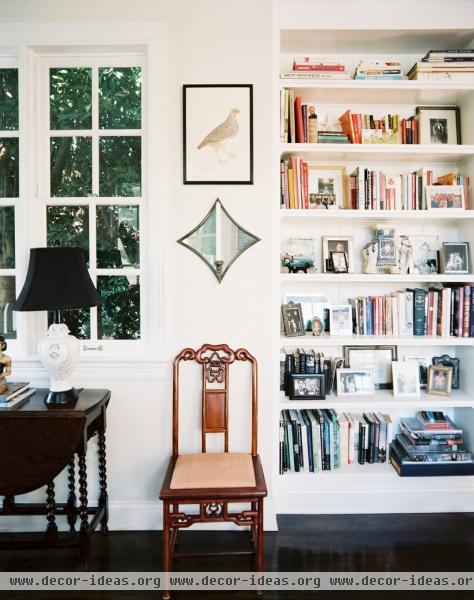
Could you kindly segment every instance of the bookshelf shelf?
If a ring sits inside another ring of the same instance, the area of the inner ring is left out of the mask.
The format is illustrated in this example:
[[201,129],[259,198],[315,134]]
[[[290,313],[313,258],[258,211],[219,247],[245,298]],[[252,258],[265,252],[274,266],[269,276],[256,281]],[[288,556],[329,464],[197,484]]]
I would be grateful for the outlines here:
[[384,283],[467,283],[474,283],[474,274],[459,275],[447,274],[432,274],[428,275],[412,274],[389,274],[379,273],[375,274],[353,273],[346,273],[342,274],[332,273],[310,273],[306,274],[302,273],[280,273],[280,279],[282,283],[338,283],[342,284],[349,283],[369,283],[373,282]]
[[332,221],[339,222],[351,221],[372,222],[395,221],[403,221],[429,223],[441,223],[445,221],[455,222],[474,221],[474,210],[466,210],[458,212],[441,212],[422,210],[351,210],[347,209],[331,210],[293,209],[280,209],[280,220],[299,219],[316,219],[322,222],[328,222]]
[[474,156],[474,145],[449,145],[395,144],[329,144],[291,143],[287,144],[279,144],[282,154],[291,154],[304,155],[307,160],[321,160],[361,162],[375,161],[379,163],[386,162],[421,162],[425,164],[453,163]]
[[429,395],[422,390],[419,398],[394,398],[392,390],[376,390],[373,396],[362,396],[349,398],[333,395],[327,396],[326,400],[316,400],[312,401],[308,400],[295,400],[281,399],[280,404],[280,409],[329,408],[333,408],[337,411],[352,410],[360,411],[363,410],[378,410],[383,407],[387,412],[391,409],[417,409],[440,410],[448,408],[463,407],[474,408],[474,398],[459,390],[453,391],[449,397],[437,396]]
[[280,79],[280,88],[294,89],[316,103],[323,104],[333,103],[336,95],[338,104],[358,104],[409,105],[422,105],[426,103],[447,105],[462,103],[474,90],[474,83],[465,83],[457,81],[410,81],[406,80],[396,81],[375,81],[353,80],[330,81],[326,80],[318,81],[291,78],[289,79]]
[[383,336],[359,336],[355,335],[351,336],[333,336],[327,335],[315,336],[309,334],[299,337],[289,337],[281,336],[280,341],[281,347],[309,347],[353,345],[368,346],[383,344],[406,346],[458,346],[469,347],[474,346],[474,338],[465,337],[416,336],[405,337]]

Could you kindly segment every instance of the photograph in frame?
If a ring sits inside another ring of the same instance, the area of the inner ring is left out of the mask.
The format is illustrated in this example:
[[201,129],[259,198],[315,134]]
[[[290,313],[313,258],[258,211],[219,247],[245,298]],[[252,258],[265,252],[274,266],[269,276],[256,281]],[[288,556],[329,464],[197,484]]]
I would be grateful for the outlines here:
[[441,253],[442,272],[446,274],[470,274],[470,257],[469,242],[443,242]]
[[384,390],[392,389],[393,384],[392,375],[392,362],[398,360],[398,356],[397,347],[392,345],[375,345],[373,346],[344,346],[343,349],[345,367],[356,368],[364,368],[372,370],[375,389]]
[[448,366],[430,365],[428,368],[428,374],[427,393],[432,395],[449,396],[451,393],[453,368]]
[[333,305],[330,309],[330,336],[348,336],[352,335],[352,309],[350,305]]
[[[346,261],[348,270],[347,273],[354,273],[353,236],[342,236],[323,236],[322,241],[323,263],[323,272],[334,272],[334,267],[332,263],[331,256],[331,252],[344,252],[346,256]],[[327,268],[329,263],[330,269]]]
[[405,362],[413,362],[417,365],[418,369],[418,373],[420,386],[420,389],[426,389],[427,383],[427,374],[428,366],[430,365],[430,361],[429,357],[409,356],[405,356],[404,359]]
[[291,400],[295,400],[299,399],[304,400],[320,400],[325,399],[325,387],[324,374],[290,374],[290,394],[289,396]]
[[374,388],[372,371],[368,369],[355,369],[343,368],[337,370],[336,374],[337,388],[337,392],[338,396],[369,396],[374,394]]
[[460,117],[460,112],[459,107],[455,106],[437,107],[429,106],[431,107],[417,107],[416,112],[419,128],[419,143],[428,145],[433,144],[447,144],[451,145],[456,144],[461,144]]
[[414,361],[402,362],[394,361],[392,364],[393,392],[395,397],[410,397],[415,398],[420,396],[420,377],[418,364]]
[[460,185],[429,185],[425,187],[426,199],[427,210],[464,210],[465,208],[464,188]]
[[437,235],[410,235],[409,239],[411,243],[413,252],[410,269],[410,273],[419,274],[423,274],[438,273],[438,260],[439,240]]
[[308,205],[310,209],[336,209],[345,207],[345,200],[346,188],[345,184],[346,178],[346,169],[342,166],[328,166],[308,164]]
[[241,84],[230,85],[183,85],[183,184],[253,184],[253,86]]

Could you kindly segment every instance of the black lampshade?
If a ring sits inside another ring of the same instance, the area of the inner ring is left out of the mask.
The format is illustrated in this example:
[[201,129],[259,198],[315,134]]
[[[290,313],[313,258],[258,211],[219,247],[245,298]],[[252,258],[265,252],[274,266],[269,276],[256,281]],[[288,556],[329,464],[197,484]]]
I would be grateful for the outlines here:
[[12,308],[17,311],[27,311],[77,309],[95,306],[101,303],[102,299],[98,293],[88,273],[84,249],[77,247],[52,247],[50,248],[34,248],[30,250],[30,257],[27,275],[23,288]]

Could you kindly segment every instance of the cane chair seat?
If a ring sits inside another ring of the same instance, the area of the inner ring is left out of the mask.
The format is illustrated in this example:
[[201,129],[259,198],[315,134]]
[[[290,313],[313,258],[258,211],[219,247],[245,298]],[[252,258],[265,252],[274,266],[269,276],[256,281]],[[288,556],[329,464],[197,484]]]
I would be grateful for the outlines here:
[[256,483],[252,458],[251,454],[239,453],[198,453],[194,454],[186,454],[178,456],[171,481],[170,489],[189,489],[204,488],[255,487]]

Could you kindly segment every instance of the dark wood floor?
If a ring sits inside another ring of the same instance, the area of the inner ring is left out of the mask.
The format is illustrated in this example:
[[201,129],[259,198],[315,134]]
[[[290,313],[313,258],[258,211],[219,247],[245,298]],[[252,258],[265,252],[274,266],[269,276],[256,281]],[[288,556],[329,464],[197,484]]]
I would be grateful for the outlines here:
[[[265,537],[265,570],[273,571],[472,571],[474,563],[474,513],[464,514],[286,516],[279,516],[280,532],[268,532]],[[161,533],[154,531],[138,532],[110,532],[107,536],[95,535],[89,568],[93,571],[161,571]],[[81,571],[77,550],[18,551],[0,551],[0,571]],[[269,599],[302,600],[307,598],[357,600],[364,598],[395,597],[453,599],[453,593],[441,592],[322,592],[266,592],[264,597]],[[37,600],[87,599],[148,600],[161,598],[160,592],[36,592],[32,593],[17,592],[8,594],[0,591],[0,598],[10,599],[33,598]],[[174,570],[205,571],[210,569],[226,571],[252,569],[250,558],[243,557],[207,558],[188,558],[177,561]],[[216,533],[188,531],[184,533],[182,544],[188,547],[209,547],[215,544],[227,547],[246,542],[247,537],[241,533],[227,532]],[[253,592],[217,592],[174,592],[174,600],[197,599],[256,600]],[[472,597],[472,592],[456,592],[454,600]]]

